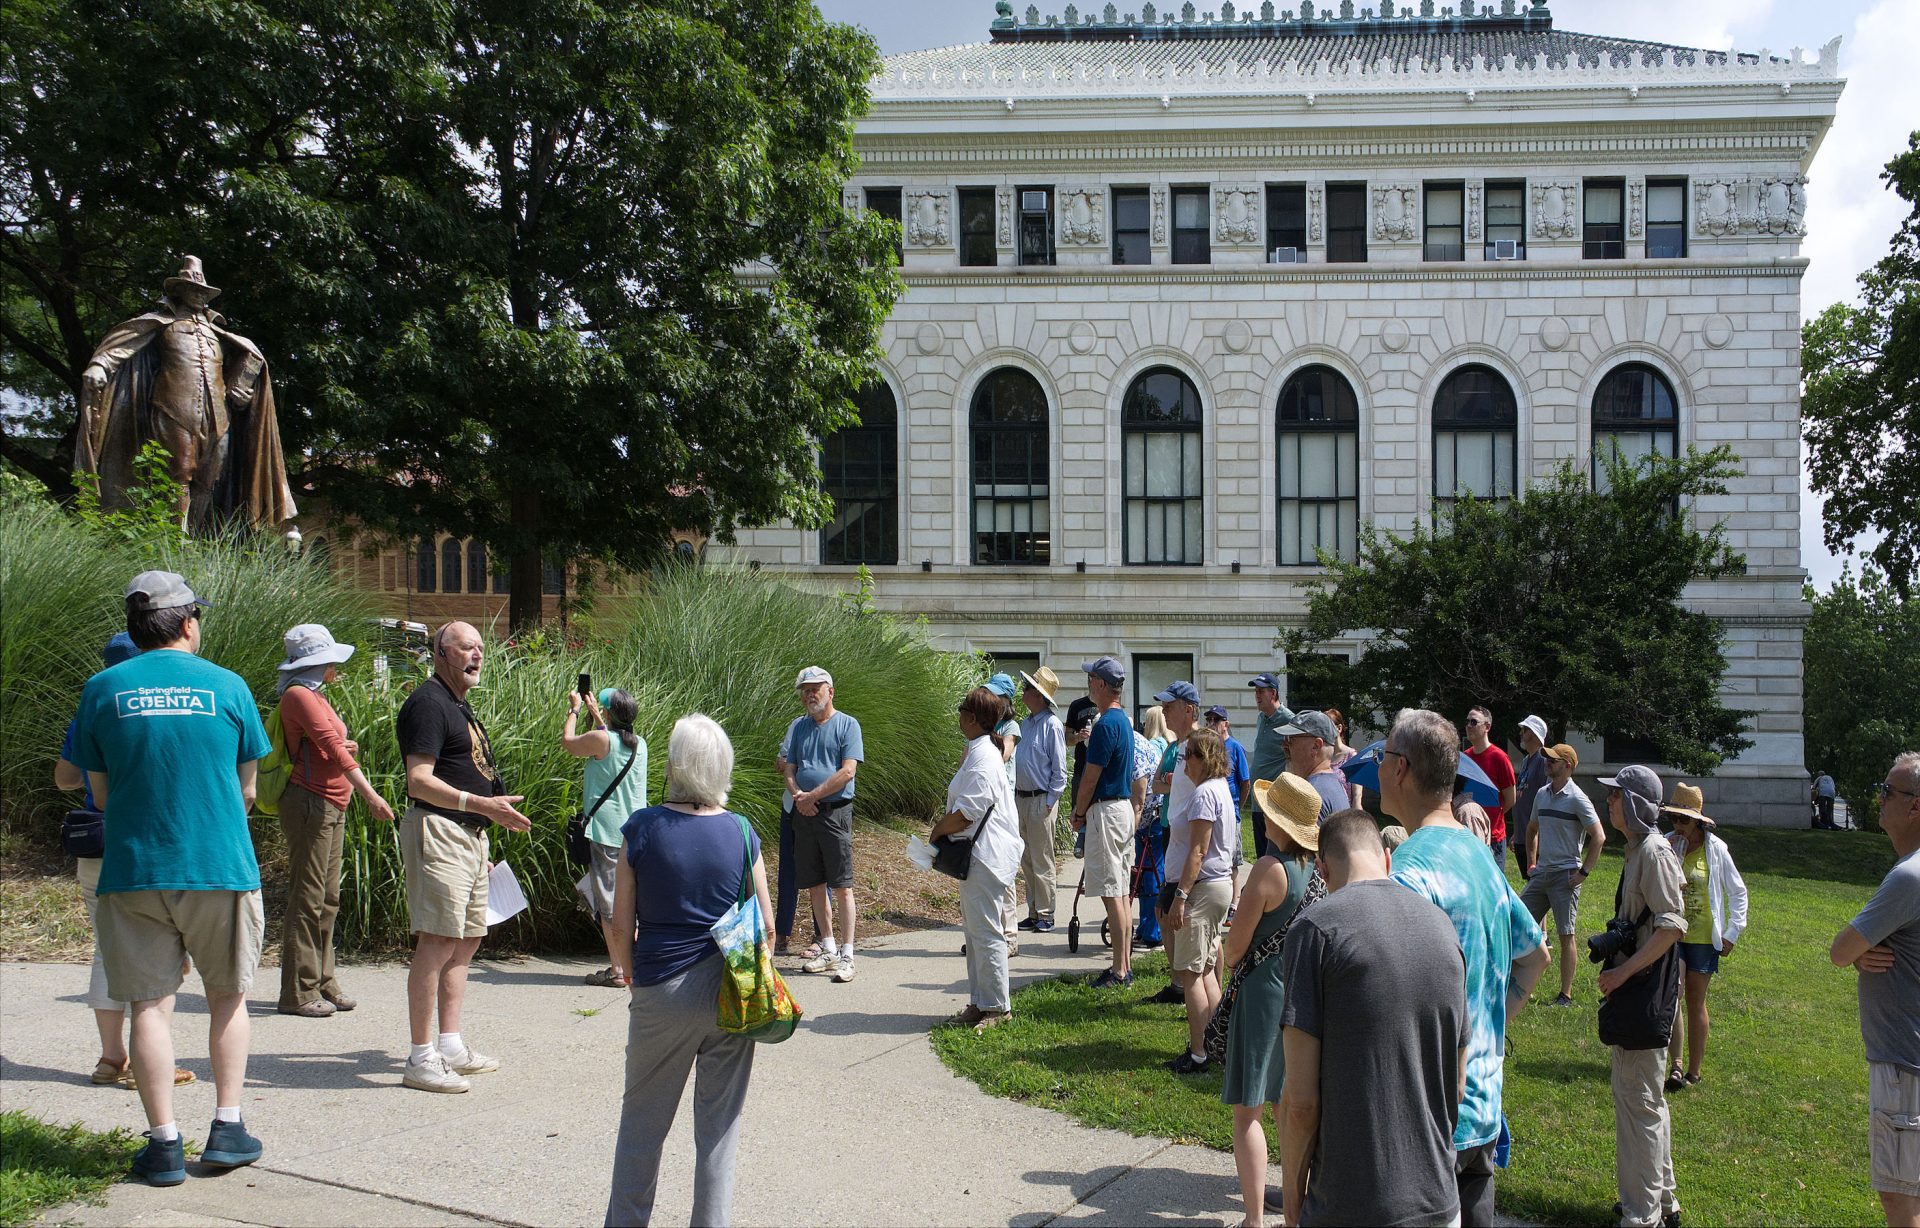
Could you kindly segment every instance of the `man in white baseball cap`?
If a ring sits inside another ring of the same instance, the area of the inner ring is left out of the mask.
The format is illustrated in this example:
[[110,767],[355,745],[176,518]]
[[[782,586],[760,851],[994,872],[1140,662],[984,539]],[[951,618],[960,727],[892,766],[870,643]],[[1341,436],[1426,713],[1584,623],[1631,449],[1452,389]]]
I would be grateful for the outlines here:
[[1537,715],[1528,715],[1519,725],[1518,739],[1524,758],[1517,772],[1515,805],[1508,816],[1509,842],[1514,848],[1522,879],[1530,877],[1533,863],[1529,853],[1528,831],[1535,796],[1548,782],[1548,764],[1544,749],[1550,740],[1546,720]]
[[[856,773],[865,753],[858,720],[836,709],[834,681],[828,670],[810,665],[798,673],[794,685],[807,711],[790,724],[777,761],[787,784],[783,821],[792,825],[793,883],[810,893],[815,921],[822,931],[820,947],[803,966],[810,973],[830,973],[837,984],[854,978],[854,941],[857,907],[853,890],[852,820]],[[793,920],[783,907],[781,919],[789,932]],[[788,858],[783,856],[780,878],[786,880]]]

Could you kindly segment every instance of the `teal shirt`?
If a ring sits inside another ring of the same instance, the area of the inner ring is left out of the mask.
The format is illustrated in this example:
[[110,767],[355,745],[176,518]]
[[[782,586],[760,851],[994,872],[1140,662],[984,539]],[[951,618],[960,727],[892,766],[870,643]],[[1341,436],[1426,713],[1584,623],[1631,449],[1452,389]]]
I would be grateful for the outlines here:
[[1286,769],[1286,738],[1278,731],[1293,721],[1293,711],[1281,706],[1272,716],[1255,713],[1255,735],[1250,760],[1250,771],[1254,780],[1274,780]]
[[1466,1089],[1453,1139],[1457,1151],[1493,1142],[1499,1135],[1502,1112],[1505,1012],[1512,962],[1541,946],[1543,934],[1505,878],[1486,845],[1464,829],[1424,827],[1412,833],[1393,854],[1391,878],[1437,905],[1454,925],[1465,963],[1469,1029]]
[[104,773],[108,780],[99,894],[148,890],[258,890],[260,879],[237,768],[267,755],[269,744],[254,698],[239,675],[182,650],[150,651],[94,675],[84,687],[75,720],[74,763],[83,770]]
[[[587,835],[594,844],[618,849],[623,843],[622,828],[634,813],[647,807],[648,752],[644,739],[636,735],[632,767],[604,803],[590,816]],[[628,759],[629,751],[620,735],[612,730],[603,730],[610,741],[610,749],[603,758],[585,760],[582,809],[591,810],[620,774]]]

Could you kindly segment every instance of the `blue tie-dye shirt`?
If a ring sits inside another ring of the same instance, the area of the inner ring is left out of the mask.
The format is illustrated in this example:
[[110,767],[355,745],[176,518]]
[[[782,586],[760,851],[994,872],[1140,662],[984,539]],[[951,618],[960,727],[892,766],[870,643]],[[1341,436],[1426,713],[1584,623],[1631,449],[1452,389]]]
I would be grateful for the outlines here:
[[1469,1035],[1466,1090],[1454,1136],[1456,1151],[1492,1143],[1500,1135],[1506,1001],[1512,962],[1541,946],[1544,935],[1505,878],[1486,845],[1465,829],[1430,827],[1419,828],[1392,853],[1392,878],[1436,904],[1453,921],[1466,965]]

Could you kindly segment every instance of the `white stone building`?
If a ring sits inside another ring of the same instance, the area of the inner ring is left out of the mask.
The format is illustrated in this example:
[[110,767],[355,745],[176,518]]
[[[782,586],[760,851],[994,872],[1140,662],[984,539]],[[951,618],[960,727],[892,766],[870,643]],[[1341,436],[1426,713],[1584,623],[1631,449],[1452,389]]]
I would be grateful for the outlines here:
[[[835,578],[869,564],[882,608],[926,614],[940,640],[1017,664],[1044,658],[1066,677],[1087,656],[1112,650],[1130,665],[1132,700],[1187,676],[1246,723],[1252,672],[1287,672],[1273,641],[1301,613],[1318,546],[1350,554],[1359,524],[1407,531],[1456,490],[1505,495],[1611,438],[1630,451],[1732,444],[1745,466],[1731,493],[1694,509],[1703,522],[1725,519],[1746,574],[1691,589],[1687,600],[1725,622],[1731,702],[1756,711],[1753,748],[1707,783],[1709,800],[1739,821],[1804,822],[1798,349],[1806,177],[1838,98],[1837,41],[1811,57],[1700,51],[1556,30],[1544,4],[1509,1],[1464,17],[1429,2],[1382,17],[1370,9],[1165,11],[1000,15],[987,42],[889,57],[855,139],[863,164],[846,200],[902,219],[905,292],[885,328],[885,388],[874,392],[864,426],[828,442],[826,467],[841,513],[824,533],[776,527],[742,534],[734,557]],[[1604,764],[1607,747],[1586,745],[1587,765]],[[1495,713],[1503,736],[1523,713]]]

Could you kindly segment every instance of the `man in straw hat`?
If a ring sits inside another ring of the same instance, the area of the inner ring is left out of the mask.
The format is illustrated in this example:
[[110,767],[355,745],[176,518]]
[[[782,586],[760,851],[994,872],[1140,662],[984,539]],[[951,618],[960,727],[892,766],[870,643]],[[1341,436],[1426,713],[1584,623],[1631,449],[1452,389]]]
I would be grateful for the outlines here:
[[1606,843],[1605,829],[1592,802],[1573,778],[1580,760],[1572,746],[1560,742],[1541,752],[1547,764],[1548,783],[1536,793],[1527,833],[1526,863],[1533,867],[1520,900],[1538,923],[1550,908],[1555,918],[1560,988],[1554,1007],[1571,1007],[1576,953],[1576,921],[1580,890],[1596,866]]
[[1056,886],[1055,828],[1058,802],[1068,780],[1064,727],[1054,708],[1061,683],[1052,669],[1040,665],[1033,673],[1021,672],[1021,700],[1028,714],[1022,721],[1014,760],[1016,808],[1024,847],[1022,863],[1026,895],[1026,915],[1017,928],[1045,934],[1053,929]]
[[1899,859],[1865,907],[1835,937],[1829,954],[1834,966],[1857,968],[1860,1024],[1869,1071],[1871,1183],[1879,1196],[1889,1225],[1920,1223],[1920,1175],[1912,1164],[1913,1131],[1900,1129],[1898,1122],[1920,1119],[1920,855],[1920,751],[1899,754],[1878,789],[1881,825]]
[[1494,1223],[1494,1150],[1501,1132],[1505,1027],[1524,1005],[1549,958],[1542,934],[1482,842],[1456,820],[1450,801],[1460,753],[1460,734],[1448,719],[1429,710],[1410,709],[1400,712],[1386,740],[1380,782],[1383,809],[1408,827],[1410,835],[1393,855],[1392,878],[1443,910],[1457,937],[1465,963],[1469,1030],[1464,1093],[1453,1132],[1454,1164],[1461,1219],[1464,1228],[1487,1228]]
[[[1718,970],[1720,957],[1730,953],[1746,925],[1748,900],[1746,887],[1723,840],[1713,833],[1717,823],[1703,813],[1704,795],[1698,787],[1681,781],[1675,785],[1671,801],[1661,809],[1673,827],[1669,841],[1680,860],[1683,877],[1683,910],[1688,928],[1679,943],[1686,1008],[1676,1024],[1671,1046],[1666,1091],[1673,1092],[1700,1082],[1710,1022],[1706,1003],[1711,978]],[[1687,1057],[1684,1071],[1679,1063],[1683,1020]]]

